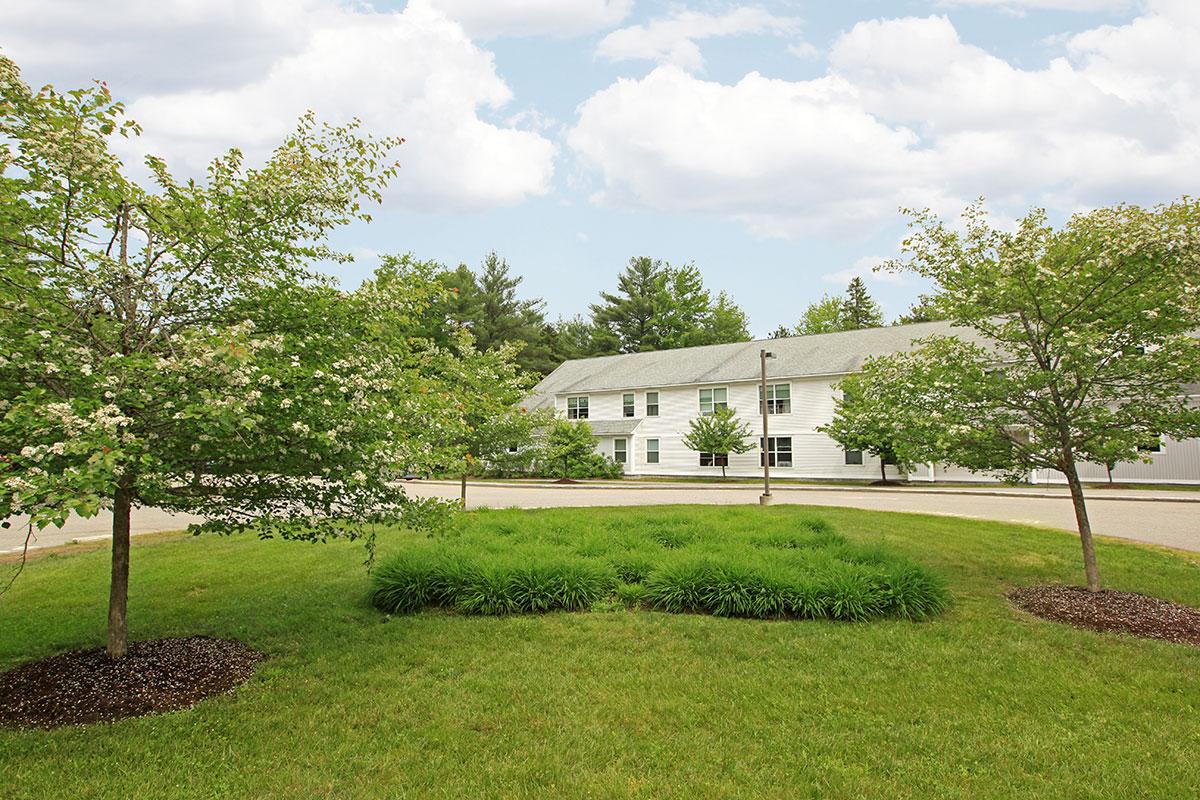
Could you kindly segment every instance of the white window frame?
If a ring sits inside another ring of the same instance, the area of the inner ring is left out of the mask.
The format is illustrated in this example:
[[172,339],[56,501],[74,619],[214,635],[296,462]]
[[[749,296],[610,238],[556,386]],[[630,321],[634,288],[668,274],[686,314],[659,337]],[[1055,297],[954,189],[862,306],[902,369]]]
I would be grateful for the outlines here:
[[[728,408],[728,387],[706,387],[698,390],[699,412],[701,416],[708,416],[714,414],[717,408]],[[709,399],[707,411],[705,406],[704,395],[705,391],[709,393]],[[717,399],[717,392],[723,393],[723,399],[719,401]]]
[[[844,459],[845,465],[852,466],[860,466],[864,465],[865,455],[863,450],[859,449],[844,449]],[[857,461],[851,461],[851,453],[857,453]]]
[[[767,384],[767,410],[769,415],[791,414],[790,394],[791,384],[787,383]],[[763,394],[761,382],[758,386],[759,407],[759,414],[762,414]],[[781,399],[777,396],[780,389],[785,390],[787,396]],[[786,404],[784,411],[779,409]]]
[[645,456],[647,464],[660,464],[660,439],[656,438],[646,438]]
[[[728,453],[705,452],[703,451],[698,453],[699,457],[699,465],[702,467],[728,467]],[[705,463],[707,459],[708,463]]]
[[[760,466],[762,466],[764,457],[769,454],[771,467],[786,468],[792,468],[794,463],[793,436],[771,436],[765,443],[760,436]],[[787,457],[787,463],[780,463],[779,454],[780,456],[779,442],[784,439],[788,440]]]
[[567,418],[572,420],[585,419],[589,419],[589,396],[570,396],[566,398],[567,412]]
[[[645,413],[646,417],[655,417],[659,416],[660,403],[659,400],[660,396],[658,391],[647,391],[645,395]],[[653,402],[650,401],[653,396]]]
[[632,418],[636,416],[636,397],[635,393],[623,393],[622,398],[622,415],[626,418]]
[[[622,437],[618,437],[613,440],[614,453],[613,458],[615,462],[624,465],[628,463],[629,442],[628,438]],[[622,446],[618,449],[618,443]]]

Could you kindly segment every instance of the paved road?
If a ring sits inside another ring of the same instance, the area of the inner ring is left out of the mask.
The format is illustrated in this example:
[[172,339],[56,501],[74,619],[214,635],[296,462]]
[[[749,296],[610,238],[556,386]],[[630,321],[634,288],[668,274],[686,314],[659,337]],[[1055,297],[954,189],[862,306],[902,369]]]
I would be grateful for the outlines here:
[[[873,510],[915,512],[1014,522],[1072,530],[1076,527],[1070,500],[1060,491],[910,489],[892,490],[782,486],[774,490],[776,503],[850,507]],[[603,486],[521,485],[485,483],[469,486],[470,507],[567,507],[696,503],[707,504],[756,504],[760,488],[751,485],[655,484]],[[1091,496],[1088,508],[1096,533],[1200,552],[1200,497],[1189,493],[1156,492],[1150,493],[1131,492],[1120,496]],[[37,532],[34,547],[54,546],[78,540],[107,538],[111,517],[104,513],[92,519],[72,519],[62,528]],[[136,509],[131,523],[135,533],[180,529],[197,518],[169,514],[157,509]],[[423,482],[405,487],[416,495],[457,498],[458,483]],[[0,532],[0,554],[20,549],[24,536],[15,528]]]

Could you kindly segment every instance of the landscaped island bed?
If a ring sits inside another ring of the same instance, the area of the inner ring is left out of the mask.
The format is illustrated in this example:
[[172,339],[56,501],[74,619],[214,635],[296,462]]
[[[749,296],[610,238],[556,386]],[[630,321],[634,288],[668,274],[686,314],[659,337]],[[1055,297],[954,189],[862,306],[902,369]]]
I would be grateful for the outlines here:
[[[1069,534],[972,520],[783,506],[502,511],[482,515],[488,525],[510,525],[515,533],[551,524],[596,532],[686,516],[697,530],[798,528],[815,513],[852,546],[879,549],[944,577],[955,602],[922,623],[883,617],[860,624],[820,619],[796,622],[635,611],[492,616],[437,612],[388,616],[372,606],[362,547],[349,543],[313,545],[240,536],[136,539],[130,602],[133,640],[203,635],[238,641],[265,655],[247,684],[181,712],[50,731],[0,729],[0,785],[5,799],[79,797],[434,797],[598,797],[1195,798],[1200,780],[1195,751],[1200,648],[1082,630],[1039,619],[1014,607],[1007,596],[1014,587],[1079,583],[1078,540]],[[103,642],[108,551],[36,557],[0,604],[0,670]],[[1200,607],[1200,567],[1192,556],[1104,540],[1100,542],[1106,585]],[[391,531],[380,538],[380,561],[430,542],[420,535]]]
[[582,525],[578,511],[543,512],[514,522],[511,514],[482,512],[461,519],[452,531],[437,540],[408,546],[374,572],[372,603],[388,612],[408,612],[439,606],[464,613],[490,615],[622,607],[762,618],[824,618],[857,621],[886,617],[920,620],[941,612],[950,601],[943,580],[931,571],[878,547],[851,544],[821,516],[795,513],[783,516],[709,515],[692,509],[603,515]]

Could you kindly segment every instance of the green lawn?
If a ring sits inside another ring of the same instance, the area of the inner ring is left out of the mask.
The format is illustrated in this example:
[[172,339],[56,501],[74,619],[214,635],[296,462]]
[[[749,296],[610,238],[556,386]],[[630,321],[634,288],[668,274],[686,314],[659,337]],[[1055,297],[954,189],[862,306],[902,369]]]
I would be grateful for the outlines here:
[[[780,530],[800,515],[820,515],[856,544],[880,544],[945,576],[955,600],[951,609],[927,622],[763,621],[641,611],[481,618],[436,612],[388,617],[370,606],[361,548],[347,543],[316,545],[236,538],[180,538],[135,545],[130,608],[135,638],[199,633],[238,638],[268,653],[256,677],[233,696],[212,699],[189,711],[86,728],[0,733],[0,797],[346,797],[897,797],[1195,798],[1200,792],[1200,649],[1084,632],[1031,618],[1011,608],[1003,596],[1011,585],[1078,580],[1078,542],[1067,534],[993,523],[837,509],[690,508],[698,526],[747,525]],[[102,641],[107,585],[107,550],[37,558],[0,603],[0,667]],[[1107,584],[1200,606],[1200,565],[1195,558],[1104,540],[1098,551]],[[655,519],[661,508],[488,512],[518,528],[531,516],[546,516],[567,535]],[[381,557],[399,550],[410,533],[383,536]]]

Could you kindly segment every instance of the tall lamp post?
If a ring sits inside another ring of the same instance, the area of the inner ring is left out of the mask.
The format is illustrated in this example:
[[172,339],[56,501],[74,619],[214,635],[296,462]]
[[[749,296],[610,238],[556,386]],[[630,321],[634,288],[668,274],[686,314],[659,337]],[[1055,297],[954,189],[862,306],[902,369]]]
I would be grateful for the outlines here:
[[760,401],[762,417],[762,436],[761,447],[764,491],[760,498],[760,505],[768,505],[772,503],[772,496],[770,488],[769,440],[768,419],[769,418],[767,392],[767,359],[776,358],[772,352],[762,349],[760,353],[761,380],[760,391]]

